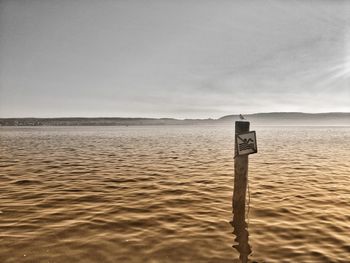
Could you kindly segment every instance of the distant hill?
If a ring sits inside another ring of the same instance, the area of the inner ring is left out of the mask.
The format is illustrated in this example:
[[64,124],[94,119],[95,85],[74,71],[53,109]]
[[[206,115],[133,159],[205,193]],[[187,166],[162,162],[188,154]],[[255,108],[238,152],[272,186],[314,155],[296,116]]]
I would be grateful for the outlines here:
[[212,119],[189,119],[181,120],[169,118],[126,118],[116,117],[106,118],[102,117],[92,118],[74,118],[67,117],[69,118],[0,118],[0,126],[115,126],[150,125],[181,125],[186,124],[190,125],[201,124],[210,124],[216,121]]
[[[126,118],[116,117],[106,118],[102,117],[92,118],[83,118],[81,117],[75,118],[0,118],[0,126],[121,126],[144,125],[194,125],[227,124],[232,123],[237,120],[239,120],[239,115],[229,115],[216,119],[186,119],[182,120],[170,118]],[[247,114],[243,116],[256,125],[350,125],[350,113],[319,113],[315,114],[295,112],[274,112],[270,113],[265,113]]]
[[[310,113],[292,112],[273,112],[269,113],[260,113],[243,115],[246,119],[257,125],[350,125],[350,113],[316,113],[314,114]],[[228,115],[220,118],[218,122],[224,123],[239,120],[239,115]]]

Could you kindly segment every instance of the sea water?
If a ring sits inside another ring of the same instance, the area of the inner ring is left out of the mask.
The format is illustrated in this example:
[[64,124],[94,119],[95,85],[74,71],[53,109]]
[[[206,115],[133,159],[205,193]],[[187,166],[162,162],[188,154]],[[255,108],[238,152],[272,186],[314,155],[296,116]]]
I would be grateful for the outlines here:
[[[222,262],[239,262],[239,251],[233,248],[236,244],[234,230],[232,226],[232,205],[234,149],[234,125],[220,126],[140,126],[118,127],[0,127],[0,263],[29,262]],[[350,262],[350,127],[335,127],[301,126],[297,127],[257,126],[251,128],[257,132],[258,153],[249,157],[249,193],[246,212],[247,230],[249,234],[248,245],[251,250],[249,260],[253,262]]]

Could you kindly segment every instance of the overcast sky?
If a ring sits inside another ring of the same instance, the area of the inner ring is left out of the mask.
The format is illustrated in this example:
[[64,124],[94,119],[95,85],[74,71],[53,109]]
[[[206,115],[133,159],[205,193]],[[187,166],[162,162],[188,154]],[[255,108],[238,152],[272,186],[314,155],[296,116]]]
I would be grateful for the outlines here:
[[335,111],[350,112],[350,1],[289,1],[175,0],[80,0],[0,0],[0,117],[110,116],[142,117],[214,118],[229,114],[281,111],[326,112]]

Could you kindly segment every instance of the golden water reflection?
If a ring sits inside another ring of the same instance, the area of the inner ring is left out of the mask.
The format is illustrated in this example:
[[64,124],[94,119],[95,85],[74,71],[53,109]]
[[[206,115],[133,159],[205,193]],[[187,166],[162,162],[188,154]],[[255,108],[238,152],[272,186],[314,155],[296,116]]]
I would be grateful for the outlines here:
[[[251,127],[258,132],[259,154],[249,156],[249,181],[251,192],[250,212],[245,206],[236,209],[233,224],[235,237],[227,221],[232,220],[232,195],[234,130],[232,126],[157,126],[146,127],[0,127],[0,263],[57,262],[111,263],[116,262],[140,263],[207,262],[231,263],[240,261],[239,256],[249,262],[287,263],[304,262],[349,262],[350,248],[349,226],[350,216],[350,143],[350,127]],[[231,248],[235,239],[235,248]]]

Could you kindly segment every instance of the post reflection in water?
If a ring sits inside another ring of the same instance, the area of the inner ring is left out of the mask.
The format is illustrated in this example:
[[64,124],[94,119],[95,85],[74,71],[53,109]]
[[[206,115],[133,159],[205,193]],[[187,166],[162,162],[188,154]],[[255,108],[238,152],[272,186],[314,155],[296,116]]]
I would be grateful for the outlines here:
[[251,248],[249,244],[249,238],[248,225],[245,220],[245,211],[244,206],[240,206],[236,208],[234,208],[233,214],[234,212],[233,221],[230,222],[233,228],[233,233],[235,236],[235,242],[233,246],[239,253],[239,259],[240,259],[242,263],[244,263],[248,262],[248,258],[251,253]]
[[233,227],[233,233],[235,236],[235,243],[233,246],[240,254],[239,258],[242,263],[248,262],[248,258],[252,251],[250,246],[248,242],[248,238],[249,234],[247,229],[248,225],[245,220],[246,208],[246,192],[248,180],[248,156],[237,156],[235,159],[235,169],[234,188],[232,204],[233,212],[233,220],[230,222]]

